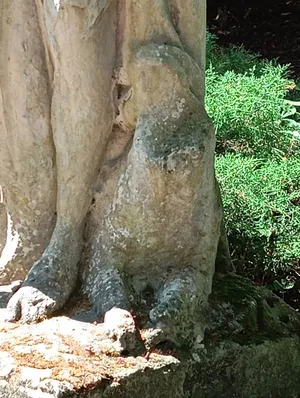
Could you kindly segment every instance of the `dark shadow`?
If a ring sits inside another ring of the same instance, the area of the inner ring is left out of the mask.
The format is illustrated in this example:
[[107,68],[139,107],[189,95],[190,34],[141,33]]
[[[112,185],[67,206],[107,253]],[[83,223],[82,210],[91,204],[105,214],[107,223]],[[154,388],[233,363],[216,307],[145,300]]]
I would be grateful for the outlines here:
[[76,288],[62,309],[53,314],[55,316],[64,316],[68,317],[73,320],[86,323],[92,323],[96,322],[98,323],[103,322],[103,319],[99,319],[99,317],[93,309],[91,304],[87,296],[81,292],[79,283]]
[[0,286],[0,309],[3,309],[7,307],[7,304],[10,298],[12,297],[13,293],[10,291],[6,291],[6,286]]
[[246,49],[259,53],[264,57],[270,59],[278,58],[280,63],[286,63],[291,64],[295,77],[300,75],[300,21],[299,17],[300,9],[300,4],[299,0],[263,0],[212,0],[208,2],[208,16],[207,20],[209,30],[217,35],[220,39],[221,44],[225,46],[229,44],[244,45]]

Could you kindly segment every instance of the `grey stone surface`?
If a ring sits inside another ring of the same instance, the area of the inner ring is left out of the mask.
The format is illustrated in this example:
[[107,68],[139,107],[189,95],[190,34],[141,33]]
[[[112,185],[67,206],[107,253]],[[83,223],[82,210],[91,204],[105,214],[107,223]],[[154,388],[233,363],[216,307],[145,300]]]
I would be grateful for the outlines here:
[[215,279],[213,293],[210,299],[209,323],[204,346],[197,359],[198,364],[193,363],[185,381],[185,390],[189,392],[184,397],[193,398],[264,398],[283,397],[296,398],[300,397],[299,379],[300,375],[300,347],[299,343],[300,327],[300,319],[299,314],[267,289],[253,285],[248,280],[232,275]]
[[300,370],[300,349],[299,340],[300,320],[299,315],[281,300],[266,289],[254,286],[248,281],[233,275],[221,276],[215,279],[213,293],[210,298],[208,316],[209,324],[204,341],[196,344],[190,349],[151,351],[146,355],[126,356],[116,356],[115,345],[109,338],[107,330],[103,324],[81,322],[73,319],[76,314],[89,309],[89,305],[85,306],[78,301],[62,315],[35,325],[15,324],[1,324],[0,329],[0,397],[7,398],[33,397],[40,398],[73,398],[77,397],[110,398],[160,397],[165,398],[258,398],[296,398],[300,396],[299,384]]
[[[79,322],[66,317],[57,317],[35,325],[20,325],[6,324],[0,330],[0,343],[1,347],[0,356],[0,397],[6,390],[7,396],[15,396],[58,397],[84,396],[91,389],[90,397],[117,397],[124,393],[124,398],[134,391],[148,397],[157,384],[168,385],[168,391],[178,397],[182,396],[179,385],[183,386],[183,372],[179,365],[180,361],[173,357],[156,354],[152,354],[149,359],[142,357],[122,357],[116,356],[118,347],[110,340],[105,325]],[[168,397],[166,392],[161,395]],[[153,373],[153,378],[147,376]]]

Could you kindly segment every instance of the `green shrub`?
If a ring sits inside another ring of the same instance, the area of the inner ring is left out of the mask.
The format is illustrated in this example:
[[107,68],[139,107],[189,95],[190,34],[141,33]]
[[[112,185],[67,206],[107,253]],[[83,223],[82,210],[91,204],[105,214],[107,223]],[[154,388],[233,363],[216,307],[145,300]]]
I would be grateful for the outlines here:
[[244,157],[233,154],[216,157],[216,172],[221,188],[226,224],[232,251],[234,255],[234,260],[240,271],[252,272],[271,271],[275,272],[286,271],[300,260],[300,159],[287,159],[279,162],[274,160],[264,161],[251,157]]
[[296,106],[286,101],[291,82],[288,78],[288,67],[279,65],[274,62],[265,61],[239,47],[232,47],[223,50],[216,44],[214,35],[208,35],[207,48],[206,95],[206,108],[214,123],[217,131],[218,144],[217,148],[219,152],[230,151],[241,152],[263,156],[273,155],[278,156],[299,152],[300,146],[300,140],[292,133],[300,131],[300,118]]
[[215,125],[217,133],[217,146],[216,169],[221,188],[224,205],[224,214],[230,242],[233,260],[240,271],[252,277],[266,274],[271,271],[277,276],[300,264],[300,108],[299,97],[295,91],[290,93],[290,88],[295,86],[288,78],[288,67],[276,65],[276,61],[272,62],[262,60],[259,56],[248,52],[242,48],[234,47],[223,49],[218,46],[214,36],[208,34],[207,47],[206,95],[206,108]]
[[239,74],[229,71],[220,76],[211,66],[207,71],[206,77],[207,81],[206,104],[207,112],[213,119],[217,132],[218,140],[223,143],[223,147],[236,151],[242,149],[248,153],[257,154],[262,156],[271,152],[284,153],[289,149],[290,137],[285,134],[282,127],[282,113],[284,105],[284,100],[287,91],[284,87],[289,83],[284,76],[286,68],[279,66],[266,65],[261,76],[256,77],[254,68],[243,74]]
[[[263,59],[257,54],[245,50],[243,46],[232,46],[225,48],[221,47],[217,45],[217,36],[214,35],[208,32],[207,36],[206,49],[206,58],[207,68],[211,67],[218,73],[222,75],[228,71],[232,71],[236,73],[244,73],[255,67],[255,73],[258,77],[260,75],[262,70],[266,64],[270,64],[270,62]],[[275,61],[272,62],[275,64]]]

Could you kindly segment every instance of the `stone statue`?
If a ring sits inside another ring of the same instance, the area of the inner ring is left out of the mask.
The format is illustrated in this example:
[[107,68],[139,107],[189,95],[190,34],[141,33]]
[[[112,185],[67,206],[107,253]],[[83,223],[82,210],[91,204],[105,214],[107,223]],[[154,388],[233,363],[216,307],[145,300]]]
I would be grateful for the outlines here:
[[52,0],[2,0],[0,26],[0,77],[1,81],[0,112],[0,183],[3,187],[6,206],[19,237],[18,246],[9,263],[1,269],[0,281],[26,277],[21,289],[11,298],[7,310],[7,319],[13,321],[21,318],[27,322],[36,321],[52,314],[66,303],[78,280],[90,299],[99,318],[113,309],[123,318],[132,309],[140,309],[148,314],[144,324],[149,332],[149,341],[159,342],[167,339],[179,344],[202,339],[205,326],[203,312],[212,284],[218,248],[218,259],[228,260],[228,248],[222,225],[222,206],[214,172],[215,136],[213,126],[204,109],[206,9],[206,0],[63,0],[59,3]]
[[0,185],[0,256],[1,256],[3,249],[6,243],[7,237],[7,215],[4,203],[3,192],[2,193],[2,188]]

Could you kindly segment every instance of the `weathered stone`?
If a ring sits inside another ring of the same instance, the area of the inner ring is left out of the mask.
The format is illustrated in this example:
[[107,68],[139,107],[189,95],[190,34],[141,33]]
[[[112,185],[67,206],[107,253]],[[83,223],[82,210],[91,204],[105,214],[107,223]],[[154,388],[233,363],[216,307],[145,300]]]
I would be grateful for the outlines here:
[[115,351],[120,355],[124,352],[132,352],[135,350],[138,343],[138,338],[136,328],[135,321],[132,315],[128,311],[117,308],[112,308],[111,310],[106,312],[104,318],[104,328],[108,337],[114,340],[114,343],[113,343]]
[[191,350],[161,351],[148,352],[147,356],[125,357],[114,356],[114,344],[107,337],[105,328],[103,324],[81,322],[70,318],[80,318],[80,302],[76,301],[73,308],[68,309],[65,316],[56,317],[35,325],[2,324],[0,331],[0,397],[11,398],[31,397],[44,398],[73,398],[77,397],[104,398],[133,398],[137,397],[186,398],[267,398],[280,397],[298,398],[300,394],[299,386],[300,368],[300,346],[299,342],[300,316],[280,299],[264,288],[255,286],[245,279],[232,275],[220,276],[215,280],[208,313],[210,324],[204,341],[196,344]]
[[[0,258],[6,242],[7,234],[7,214],[6,209],[4,203],[0,201]],[[1,196],[1,186],[0,188],[0,198]]]
[[54,147],[50,119],[51,115],[51,87],[47,64],[47,50],[44,45],[42,30],[34,0],[20,3],[16,1],[5,0],[1,2],[0,19],[0,123],[1,140],[0,153],[0,184],[3,188],[7,210],[12,218],[14,228],[19,238],[11,260],[0,274],[0,283],[6,283],[16,279],[23,279],[32,265],[41,255],[49,243],[55,221],[56,173],[54,155]]
[[149,398],[158,384],[168,385],[168,390],[162,393],[161,397],[168,397],[170,393],[178,398],[182,396],[183,378],[184,374],[177,359],[171,356],[152,354],[149,359],[141,357],[117,357],[114,344],[106,336],[106,328],[100,324],[96,325],[78,322],[64,317],[58,317],[41,323],[37,325],[5,326],[0,330],[0,343],[1,347],[0,356],[0,379],[8,383],[4,388],[0,387],[0,397],[6,391],[6,397],[18,396],[31,397],[73,397],[77,396],[110,397],[128,397],[139,394]]
[[267,289],[253,285],[247,280],[237,276],[229,275],[224,278],[216,279],[214,284],[213,293],[210,298],[209,325],[202,351],[198,351],[196,360],[197,364],[192,361],[190,370],[185,381],[185,390],[188,398],[258,398],[287,397],[296,398],[300,397],[299,379],[300,375],[300,347],[299,343],[300,319],[299,314]]
[[[148,327],[147,346],[168,340],[180,345],[203,339],[206,324],[204,314],[211,288],[217,254],[223,264],[229,259],[227,241],[222,226],[222,206],[214,172],[215,131],[204,109],[206,5],[204,0],[161,0],[154,2],[146,0],[69,0],[63,1],[31,0],[20,6],[17,0],[4,0],[0,17],[0,84],[0,127],[2,132],[0,154],[0,181],[4,188],[7,209],[18,237],[14,255],[0,274],[2,282],[26,277],[22,286],[9,301],[5,320],[33,322],[51,315],[64,306],[75,287],[78,277],[93,305],[94,312],[100,317],[113,308],[143,314],[141,324]],[[118,339],[122,351],[128,343],[121,329]]]

